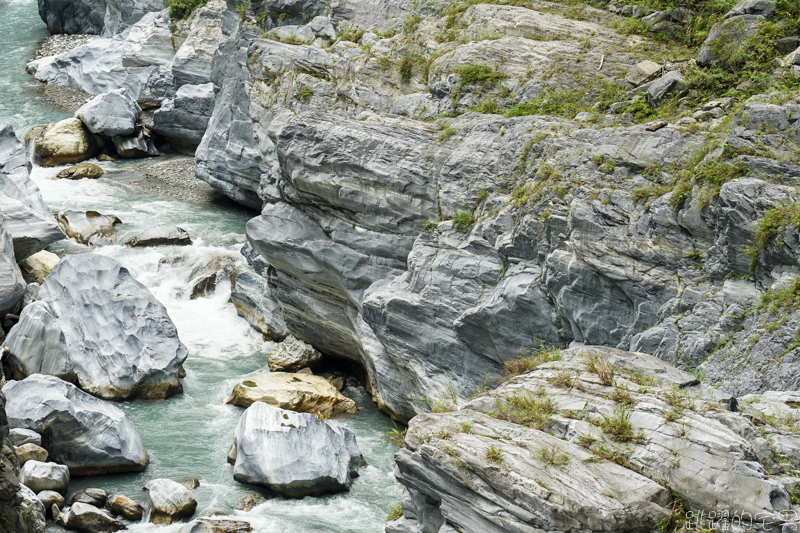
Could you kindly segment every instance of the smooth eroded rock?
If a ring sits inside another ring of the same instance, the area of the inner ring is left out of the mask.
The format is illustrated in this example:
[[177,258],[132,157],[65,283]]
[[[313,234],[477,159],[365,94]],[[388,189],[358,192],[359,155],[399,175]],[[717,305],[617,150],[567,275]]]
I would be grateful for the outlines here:
[[126,529],[126,525],[114,518],[109,512],[105,510],[86,503],[75,503],[70,507],[66,517],[61,518],[69,529],[76,529],[80,531],[93,532],[112,532]]
[[178,339],[177,332],[164,307],[145,286],[135,280],[125,268],[111,258],[89,253],[67,256],[58,263],[39,290],[37,300],[22,311],[19,322],[6,339],[5,345],[9,352],[4,360],[18,380],[34,373],[50,374],[77,383],[80,388],[102,398],[118,400],[136,398],[161,399],[183,391],[177,375],[188,354],[186,348]]
[[191,245],[192,243],[189,233],[177,226],[170,224],[159,224],[144,231],[131,238],[125,242],[125,246],[136,247],[166,245]]
[[78,492],[69,497],[66,503],[69,506],[75,503],[85,503],[100,508],[104,506],[108,498],[108,494],[105,490],[96,488],[88,488]]
[[277,372],[272,372],[249,377],[235,385],[229,403],[242,407],[248,407],[255,402],[264,402],[273,406],[297,412],[310,413],[321,419],[331,418],[339,414],[357,412],[357,407],[353,400],[344,396],[324,378],[312,375]]
[[33,443],[28,443],[14,448],[20,466],[24,466],[27,461],[32,460],[43,462],[47,460],[48,456],[47,450]]
[[24,280],[29,283],[38,283],[41,285],[60,259],[58,255],[48,251],[42,250],[30,256],[24,260],[19,262],[19,264]]
[[114,235],[118,232],[115,226],[123,222],[114,215],[104,215],[96,211],[88,211],[64,210],[57,213],[56,218],[64,234],[82,244],[86,244],[90,246],[99,246],[112,244]]
[[90,179],[94,179],[98,178],[104,174],[104,172],[102,168],[91,163],[80,163],[71,167],[59,172],[55,177],[59,179],[71,179],[73,180],[86,178]]
[[137,471],[143,470],[149,462],[149,457],[133,424],[123,412],[113,405],[83,392],[76,387],[53,376],[33,375],[22,381],[10,381],[2,389],[9,394],[7,409],[10,422],[14,427],[34,430],[42,436],[42,445],[49,453],[50,459],[67,465],[73,474],[82,475]]
[[144,513],[144,509],[139,503],[132,499],[122,495],[110,495],[106,501],[105,507],[114,514],[122,516],[127,519],[133,521],[140,521]]
[[188,489],[179,483],[168,479],[155,479],[146,483],[144,489],[148,491],[153,505],[150,522],[156,524],[169,524],[180,519],[189,518],[193,515],[198,505]]
[[234,468],[234,479],[239,482],[264,486],[286,497],[299,497],[347,491],[363,460],[357,445],[355,435],[349,430],[328,424],[309,414],[283,410],[257,401],[245,411],[236,428],[234,442],[236,457]]

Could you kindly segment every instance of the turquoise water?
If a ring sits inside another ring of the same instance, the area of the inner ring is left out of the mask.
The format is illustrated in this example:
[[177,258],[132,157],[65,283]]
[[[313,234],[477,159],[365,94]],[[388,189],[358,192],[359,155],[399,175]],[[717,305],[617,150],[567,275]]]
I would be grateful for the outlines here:
[[[300,500],[272,499],[247,513],[233,510],[242,497],[258,489],[234,482],[226,457],[242,409],[224,404],[236,381],[265,367],[271,343],[265,341],[236,312],[229,300],[230,286],[223,283],[212,297],[188,300],[188,281],[192,268],[221,253],[242,261],[238,252],[245,240],[244,225],[254,213],[240,208],[198,205],[150,194],[122,182],[127,168],[137,163],[99,163],[107,172],[100,180],[53,180],[59,169],[34,168],[32,175],[51,209],[90,209],[117,215],[122,221],[119,241],[156,223],[172,222],[188,230],[194,242],[193,246],[130,249],[115,245],[93,250],[117,259],[165,305],[190,353],[185,365],[184,394],[159,402],[131,402],[118,404],[134,422],[150,454],[151,464],[142,474],[73,479],[69,492],[95,486],[149,503],[142,486],[148,479],[198,477],[202,485],[193,493],[199,504],[197,516],[213,513],[229,514],[251,523],[255,531],[269,533],[382,532],[387,509],[400,499],[400,489],[392,475],[394,446],[381,436],[394,425],[375,409],[364,389],[344,389],[360,406],[360,413],[331,422],[353,429],[368,464],[348,493]],[[23,69],[38,40],[47,35],[43,22],[39,19],[35,0],[0,1],[0,76],[0,120],[11,121],[20,135],[31,126],[64,118],[67,114],[42,105],[28,85],[32,80]],[[181,524],[166,527],[144,523],[131,525],[130,532],[177,532]],[[181,263],[158,270],[158,260],[173,253],[185,256]],[[86,247],[67,242],[52,246],[53,251],[87,252]],[[61,531],[51,524],[47,531]]]

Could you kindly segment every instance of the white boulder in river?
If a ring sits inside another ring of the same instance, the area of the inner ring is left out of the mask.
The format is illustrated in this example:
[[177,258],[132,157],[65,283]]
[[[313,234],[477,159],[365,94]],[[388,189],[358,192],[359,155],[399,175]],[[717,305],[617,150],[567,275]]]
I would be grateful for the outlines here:
[[2,212],[3,224],[13,241],[16,260],[21,261],[41,250],[51,243],[64,239],[63,234],[54,220],[51,211],[44,202],[39,189],[30,178],[27,162],[27,151],[22,142],[17,138],[13,128],[8,123],[0,122],[0,208]]
[[83,390],[105,399],[120,400],[135,398],[158,399],[165,398],[183,391],[178,376],[188,351],[178,338],[177,331],[164,306],[120,264],[108,257],[88,253],[66,256],[57,264],[38,292],[37,301],[22,310],[19,322],[11,331],[5,342],[7,350],[3,360],[16,380],[36,373],[53,375],[77,384]]
[[354,433],[345,428],[330,425],[307,413],[298,413],[274,407],[262,402],[256,402],[245,411],[236,427],[234,442],[235,452],[234,479],[239,482],[264,486],[285,497],[299,497],[347,491],[363,461]]
[[153,506],[150,518],[151,523],[168,525],[177,519],[190,518],[196,510],[197,502],[185,486],[172,480],[166,479],[155,479],[146,483],[144,490],[148,490]]
[[42,436],[42,445],[49,453],[49,459],[68,466],[72,475],[90,475],[144,470],[149,461],[148,455],[132,422],[120,409],[108,402],[101,400],[83,392],[73,385],[56,377],[37,374],[20,381],[10,381],[1,389],[7,398],[6,409],[10,427],[33,430]]
[[49,462],[43,462],[31,460],[26,462],[24,466],[21,468],[19,476],[20,482],[28,487],[33,491],[37,493],[47,490],[52,490],[61,493],[65,493],[69,484],[70,478],[69,468],[65,465]]
[[142,111],[128,89],[123,87],[115,90],[106,92],[95,97],[78,109],[75,114],[92,133],[102,134],[110,137],[119,136],[128,136],[134,133],[136,123]]

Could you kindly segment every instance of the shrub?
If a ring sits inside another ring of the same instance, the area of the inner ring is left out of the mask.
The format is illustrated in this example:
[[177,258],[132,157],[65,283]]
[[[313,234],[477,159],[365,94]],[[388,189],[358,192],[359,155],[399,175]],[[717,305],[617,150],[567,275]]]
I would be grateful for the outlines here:
[[617,384],[607,396],[608,399],[629,407],[633,406],[635,403],[631,394],[626,387],[618,385]]
[[449,126],[443,130],[438,137],[439,141],[443,141],[445,140],[456,133],[456,130],[452,127]]
[[486,451],[485,456],[488,461],[499,463],[504,460],[504,454],[502,450],[494,446],[489,446]]
[[307,101],[312,97],[314,93],[312,88],[305,85],[301,85],[297,90],[296,96],[298,100]]
[[461,85],[474,85],[481,84],[487,87],[492,85],[497,82],[507,78],[508,76],[487,66],[478,64],[468,64],[458,68],[457,72],[461,79]]
[[758,306],[758,310],[767,310],[774,313],[784,309],[796,309],[800,304],[800,276],[796,276],[784,287],[774,290],[769,290],[762,295],[761,300]]
[[613,384],[614,374],[614,368],[608,360],[599,353],[592,353],[585,358],[582,363],[589,372],[596,374],[604,386],[610,386]]
[[644,443],[644,436],[642,431],[635,432],[630,419],[630,414],[623,404],[614,409],[612,416],[608,416],[601,414],[601,418],[591,421],[603,430],[607,434],[619,442],[625,442]]
[[454,215],[452,219],[454,228],[461,230],[464,230],[468,228],[475,222],[475,218],[472,211],[466,210],[458,210]]
[[562,468],[569,462],[569,457],[561,448],[554,444],[541,444],[535,456],[538,459],[546,465],[545,468],[548,466],[554,466]]
[[532,350],[517,356],[514,360],[505,363],[504,368],[504,376],[509,379],[533,370],[543,363],[561,360],[561,353],[559,349],[552,345],[541,343],[538,349]]
[[173,0],[169,2],[170,12],[170,17],[174,19],[183,19],[188,17],[196,8],[205,6],[208,0]]
[[400,73],[402,82],[407,83],[411,80],[414,61],[411,57],[407,56],[403,56],[398,65],[398,72]]
[[407,433],[407,428],[400,430],[395,423],[393,430],[388,431],[383,433],[384,437],[390,442],[394,443],[396,445],[400,448],[403,448],[405,445],[405,437]]
[[393,503],[388,512],[386,518],[387,522],[395,521],[399,519],[403,516],[404,511],[401,502]]
[[421,16],[415,12],[414,14],[406,16],[403,23],[403,32],[407,34],[414,33],[416,30],[418,25],[421,20]]
[[499,417],[510,421],[544,431],[549,426],[551,417],[558,412],[558,407],[555,401],[544,393],[544,389],[535,393],[518,393],[506,400],[507,404],[514,409],[510,409],[501,403],[498,403]]
[[364,30],[359,28],[349,28],[341,31],[339,38],[340,41],[349,41],[358,44],[360,43],[364,33]]

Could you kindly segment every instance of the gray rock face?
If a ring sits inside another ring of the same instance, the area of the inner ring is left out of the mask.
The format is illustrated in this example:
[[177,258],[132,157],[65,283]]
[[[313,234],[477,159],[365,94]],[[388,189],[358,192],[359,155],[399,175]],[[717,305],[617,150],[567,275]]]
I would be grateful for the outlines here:
[[704,67],[719,64],[724,64],[729,56],[747,43],[748,39],[754,35],[762,24],[773,19],[775,14],[775,0],[740,0],[725,16],[723,20],[713,26],[696,59],[697,65]]
[[125,242],[125,246],[136,247],[167,245],[191,245],[192,241],[188,233],[183,229],[171,224],[159,224],[148,229],[138,234]]
[[299,497],[344,491],[348,489],[362,462],[362,458],[353,433],[346,429],[328,424],[309,414],[283,410],[257,401],[245,410],[235,431],[234,444],[236,451],[234,470],[234,479],[240,482],[264,486],[286,497]]
[[188,351],[178,338],[176,330],[165,309],[142,284],[133,279],[128,271],[111,258],[91,254],[66,256],[58,263],[39,290],[37,300],[23,310],[18,324],[7,338],[4,345],[9,351],[4,361],[12,370],[12,375],[19,379],[37,373],[51,374],[77,383],[83,390],[103,398],[119,400],[133,398],[166,398],[183,390],[177,376]]
[[3,314],[16,311],[19,303],[23,296],[27,285],[25,282],[15,257],[13,243],[11,235],[5,229],[4,224],[0,224],[0,314]]
[[197,503],[187,488],[177,482],[167,479],[156,479],[147,482],[144,489],[148,491],[153,505],[150,521],[156,524],[170,524],[174,521],[186,518],[191,518],[197,508]]
[[3,214],[3,225],[12,238],[16,260],[21,261],[43,249],[49,244],[63,239],[63,235],[54,221],[50,210],[44,202],[38,188],[30,178],[26,162],[26,148],[17,138],[13,129],[9,124],[0,122],[0,210]]
[[74,116],[80,119],[90,132],[110,136],[129,136],[134,133],[135,125],[142,111],[128,89],[123,88],[103,93],[95,97],[77,110]]
[[40,16],[52,34],[62,33],[71,34],[113,34],[136,22],[146,13],[153,11],[158,11],[164,8],[163,0],[82,0],[76,1],[54,0],[39,0],[38,5]]
[[174,147],[186,149],[195,149],[202,139],[213,111],[215,97],[212,82],[201,85],[183,85],[177,91],[173,99],[165,100],[160,108],[154,113],[152,130],[167,138]]
[[11,398],[7,407],[10,424],[15,427],[34,430],[42,436],[42,446],[50,453],[50,459],[66,465],[73,475],[87,475],[144,470],[150,459],[133,424],[121,410],[109,403],[86,394],[72,385],[52,376],[34,375],[22,381],[10,381],[2,389]]
[[[21,468],[19,478],[21,483],[25,485],[36,493],[46,490],[53,490],[62,494],[66,492],[70,479],[70,472],[67,466],[50,462],[49,463],[32,460],[26,462],[24,466]],[[14,389],[9,389],[9,394]]]
[[[761,452],[770,448],[747,417],[721,409],[717,393],[652,356],[596,347],[585,347],[562,352],[562,361],[544,364],[450,413],[419,415],[410,422],[405,447],[396,454],[397,478],[409,491],[403,501],[405,523],[422,531],[437,531],[445,523],[463,532],[554,530],[618,531],[652,527],[666,515],[671,496],[657,481],[669,479],[669,488],[697,513],[713,511],[733,513],[737,509],[764,517],[767,530],[778,530],[791,518],[784,511],[791,507],[780,466],[769,475],[763,464],[774,464]],[[597,374],[587,371],[586,357],[595,357],[615,370],[615,384],[632,392],[627,409],[607,397],[612,387],[603,385]],[[552,402],[553,410],[532,424],[519,409],[526,402]],[[602,423],[606,419],[624,418],[630,426],[630,439],[613,433]],[[653,380],[645,389],[629,379],[631,369]],[[598,459],[601,448],[619,454],[621,464]],[[554,377],[565,373],[575,384],[567,389],[554,384]],[[673,411],[671,423],[664,417]],[[707,474],[698,480],[698,471]]]
[[[13,446],[21,446],[30,443],[41,446],[41,436],[37,433],[35,431],[22,428],[11,428],[8,437]],[[5,416],[5,412],[3,412],[3,416]]]

